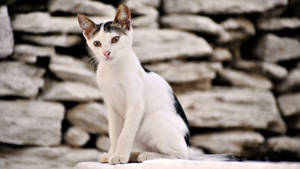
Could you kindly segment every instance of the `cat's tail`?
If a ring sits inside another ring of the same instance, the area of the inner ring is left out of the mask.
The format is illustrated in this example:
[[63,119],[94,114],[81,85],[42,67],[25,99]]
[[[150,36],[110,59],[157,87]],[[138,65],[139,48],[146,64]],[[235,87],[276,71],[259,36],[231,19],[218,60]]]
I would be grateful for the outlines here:
[[230,155],[222,154],[204,154],[201,152],[195,150],[191,148],[189,150],[189,158],[190,160],[207,161],[240,161],[239,159],[234,156]]

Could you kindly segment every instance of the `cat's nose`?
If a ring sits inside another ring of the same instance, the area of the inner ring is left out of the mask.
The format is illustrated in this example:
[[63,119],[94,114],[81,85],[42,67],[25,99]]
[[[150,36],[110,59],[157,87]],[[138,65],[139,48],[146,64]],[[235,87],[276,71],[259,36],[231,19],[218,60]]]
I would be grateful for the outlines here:
[[111,52],[109,51],[105,51],[103,52],[104,56],[108,58],[110,56]]

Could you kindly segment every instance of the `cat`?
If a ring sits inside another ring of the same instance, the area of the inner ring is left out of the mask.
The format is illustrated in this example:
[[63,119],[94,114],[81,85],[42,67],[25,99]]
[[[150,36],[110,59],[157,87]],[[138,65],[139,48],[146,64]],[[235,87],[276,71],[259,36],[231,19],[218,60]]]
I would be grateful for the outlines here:
[[104,101],[107,107],[109,127],[110,148],[108,152],[103,154],[99,157],[100,162],[106,162],[113,164],[127,163],[134,149],[138,150],[137,161],[142,162],[146,160],[161,158],[191,159],[191,151],[189,143],[189,125],[185,114],[177,98],[169,84],[161,77],[157,74],[148,70],[141,65],[132,47],[133,39],[133,32],[130,9],[126,5],[122,4],[118,7],[113,21],[96,24],[86,16],[78,13],[78,21],[84,37],[89,48],[99,62],[96,72],[96,77],[99,88],[102,90]]

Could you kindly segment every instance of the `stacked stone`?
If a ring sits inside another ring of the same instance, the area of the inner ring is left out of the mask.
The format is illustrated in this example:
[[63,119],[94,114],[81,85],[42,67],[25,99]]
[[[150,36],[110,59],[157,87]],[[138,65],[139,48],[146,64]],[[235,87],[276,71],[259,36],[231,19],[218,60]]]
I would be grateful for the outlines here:
[[[223,153],[246,156],[250,158],[261,157],[271,153],[288,160],[300,158],[300,119],[300,46],[299,37],[300,23],[299,14],[300,3],[293,0],[271,0],[265,1],[251,0],[127,0],[125,2],[132,10],[134,33],[133,47],[140,60],[148,69],[161,75],[173,86],[185,111],[192,130],[191,143],[195,151],[203,151],[207,153]],[[27,168],[68,168],[80,161],[95,161],[99,153],[109,149],[108,130],[106,111],[101,92],[95,81],[95,73],[86,58],[91,58],[85,48],[85,43],[78,24],[76,14],[83,13],[98,23],[113,19],[118,3],[112,2],[103,3],[91,0],[45,0],[37,4],[28,5],[24,2],[17,2],[0,7],[0,60],[0,115],[0,157],[0,168],[15,169],[26,164]]]

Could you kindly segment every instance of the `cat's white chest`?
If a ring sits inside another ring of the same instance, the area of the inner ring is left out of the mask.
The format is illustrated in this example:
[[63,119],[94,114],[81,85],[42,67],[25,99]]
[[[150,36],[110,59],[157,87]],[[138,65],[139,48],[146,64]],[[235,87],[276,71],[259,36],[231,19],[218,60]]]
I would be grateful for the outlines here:
[[106,104],[108,104],[114,108],[121,116],[124,116],[127,105],[126,100],[126,93],[122,79],[122,78],[117,75],[114,75],[103,72],[98,72],[97,75],[97,82],[100,89],[102,91],[105,103]]

